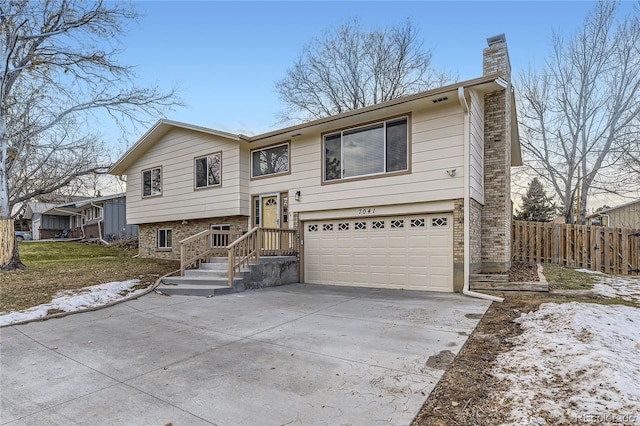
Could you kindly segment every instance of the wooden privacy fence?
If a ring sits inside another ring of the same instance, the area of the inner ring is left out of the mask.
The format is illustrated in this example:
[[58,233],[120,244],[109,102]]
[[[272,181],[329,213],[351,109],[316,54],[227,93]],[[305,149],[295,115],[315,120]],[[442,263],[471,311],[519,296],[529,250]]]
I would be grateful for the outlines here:
[[513,221],[512,230],[512,252],[514,261],[536,262],[583,268],[611,274],[634,275],[640,275],[640,229],[614,228],[584,225],[562,224],[542,222]]

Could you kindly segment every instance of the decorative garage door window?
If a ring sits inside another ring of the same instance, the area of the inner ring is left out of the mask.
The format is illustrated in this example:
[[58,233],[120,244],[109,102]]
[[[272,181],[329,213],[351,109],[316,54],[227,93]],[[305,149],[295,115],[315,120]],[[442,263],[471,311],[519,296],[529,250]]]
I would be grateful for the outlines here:
[[434,216],[428,217],[403,217],[405,218],[392,217],[387,219],[373,218],[369,220],[349,221],[321,222],[319,223],[307,224],[307,232],[317,232],[321,231],[326,232],[340,231],[344,232],[353,231],[380,230],[400,230],[412,228],[418,230],[415,228],[423,229],[428,226],[432,228],[450,228],[449,218],[445,216]]
[[400,219],[393,219],[395,220],[391,220],[391,228],[396,229],[400,228],[404,228],[404,220]]
[[372,224],[372,229],[384,229],[385,227],[385,222],[383,221],[373,221]]
[[418,218],[420,219],[411,219],[411,227],[414,228],[421,228],[425,227],[425,220],[422,218]]
[[448,224],[447,217],[437,217],[431,219],[431,223],[432,227],[448,227]]

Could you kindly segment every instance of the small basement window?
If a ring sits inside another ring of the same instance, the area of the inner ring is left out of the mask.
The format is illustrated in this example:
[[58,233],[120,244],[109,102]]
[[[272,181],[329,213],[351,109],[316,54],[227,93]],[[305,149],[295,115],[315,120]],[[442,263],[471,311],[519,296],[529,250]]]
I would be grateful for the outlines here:
[[172,229],[168,228],[169,229],[160,229],[158,230],[157,239],[157,244],[159,249],[168,249],[172,248]]

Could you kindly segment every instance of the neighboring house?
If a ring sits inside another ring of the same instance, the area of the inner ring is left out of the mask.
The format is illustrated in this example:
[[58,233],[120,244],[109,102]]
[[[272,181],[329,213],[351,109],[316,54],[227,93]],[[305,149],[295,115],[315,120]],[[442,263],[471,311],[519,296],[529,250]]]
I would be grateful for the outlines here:
[[297,229],[301,241],[300,282],[440,291],[461,291],[470,273],[507,271],[511,261],[511,230],[510,167],[522,164],[509,59],[504,35],[489,39],[484,54],[484,76],[379,104],[255,136],[238,135],[161,119],[117,161],[109,173],[127,177],[127,221],[140,226],[139,253],[142,257],[180,258],[180,240],[211,228],[244,232],[254,227]]
[[43,219],[43,213],[58,205],[54,203],[46,203],[34,201],[27,202],[27,206],[23,218],[27,220],[30,224],[31,233],[34,240],[44,239],[48,238],[46,230],[43,238],[41,235],[41,229],[45,230],[52,228],[56,229],[63,228],[66,223],[68,229],[68,221],[55,216],[45,216]]
[[[49,239],[63,235],[68,238],[94,238],[109,241],[138,236],[138,226],[126,223],[126,199],[124,193],[112,195],[87,199],[54,205],[46,204],[47,209],[38,214],[39,225],[36,238],[35,219],[32,219],[34,234],[34,239]],[[42,210],[42,207],[30,206],[26,210],[33,209]]]
[[615,207],[607,208],[589,216],[587,222],[594,224],[611,227],[624,228],[640,229],[640,199]]

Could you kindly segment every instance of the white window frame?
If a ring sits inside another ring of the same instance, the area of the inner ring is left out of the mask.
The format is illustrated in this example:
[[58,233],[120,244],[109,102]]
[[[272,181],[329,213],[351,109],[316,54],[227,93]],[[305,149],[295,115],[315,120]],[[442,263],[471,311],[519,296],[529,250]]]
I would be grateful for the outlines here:
[[[218,187],[222,185],[222,150],[217,152],[211,153],[194,158],[194,189],[203,189],[207,188]],[[216,184],[209,185],[209,178],[208,173],[209,169],[208,158],[212,156],[219,156],[219,165],[220,171],[219,182]],[[202,159],[207,159],[207,165],[206,169],[207,175],[207,184],[203,186],[197,186],[197,161]]]
[[[410,122],[408,114],[407,116],[401,116],[360,126],[344,129],[338,132],[334,132],[323,134],[322,139],[322,183],[332,183],[357,179],[380,176],[399,173],[407,173],[410,169]],[[383,135],[383,157],[384,171],[366,174],[344,177],[344,155],[345,151],[344,146],[344,133],[357,131],[359,129],[365,130],[379,125],[382,124],[384,130]],[[387,124],[399,121],[406,120],[407,129],[406,144],[406,167],[401,170],[387,171]],[[340,178],[326,180],[326,139],[340,134]]]
[[[287,174],[290,172],[291,155],[290,142],[286,142],[280,144],[272,145],[250,151],[250,159],[251,179],[257,179]],[[256,176],[254,174],[254,153],[268,150],[281,147],[286,145],[287,149],[287,167],[285,171],[263,174]]]
[[[142,170],[141,175],[141,192],[142,198],[148,198],[152,197],[161,196],[163,192],[163,171],[161,166],[154,167]],[[151,191],[149,195],[145,195],[144,190],[145,192],[145,184],[144,186],[145,179],[144,177],[146,172],[152,174],[154,170],[159,170],[160,181],[160,185],[159,192],[155,193],[153,191],[153,185],[151,185],[150,191]]]
[[[159,228],[157,231],[157,248],[161,250],[170,249],[172,249],[172,243],[173,235],[172,228]],[[171,241],[169,241],[169,245],[161,246],[160,243],[161,239],[160,238],[160,234],[161,232],[165,232],[165,245],[167,241],[167,237],[166,233],[167,231],[171,232]]]

